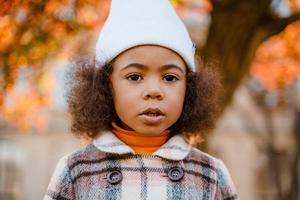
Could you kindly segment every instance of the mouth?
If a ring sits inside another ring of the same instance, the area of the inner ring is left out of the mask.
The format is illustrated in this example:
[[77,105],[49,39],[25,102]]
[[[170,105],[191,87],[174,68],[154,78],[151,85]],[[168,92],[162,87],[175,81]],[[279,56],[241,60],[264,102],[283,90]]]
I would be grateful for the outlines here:
[[155,125],[161,122],[163,122],[161,121],[165,118],[165,114],[159,109],[157,108],[149,108],[145,110],[141,113],[140,112],[140,116],[145,124],[151,125]]
[[139,115],[145,115],[153,117],[160,116],[164,116],[165,114],[158,108],[149,108],[145,110]]

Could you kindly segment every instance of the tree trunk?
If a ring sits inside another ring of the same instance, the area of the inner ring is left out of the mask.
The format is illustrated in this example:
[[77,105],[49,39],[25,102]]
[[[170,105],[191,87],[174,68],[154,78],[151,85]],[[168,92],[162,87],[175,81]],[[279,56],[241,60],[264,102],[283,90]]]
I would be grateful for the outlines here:
[[270,8],[271,0],[216,0],[212,2],[213,4],[213,10],[211,14],[211,24],[206,45],[200,53],[201,53],[204,63],[211,62],[216,63],[222,78],[222,83],[224,87],[224,92],[222,96],[223,108],[230,103],[233,93],[249,70],[249,67],[259,45],[267,38],[281,31],[288,23],[279,18],[275,18],[270,12]]
[[[278,18],[271,10],[271,6],[272,0],[212,0],[213,8],[211,15],[211,23],[206,44],[203,49],[199,52],[205,64],[206,63],[214,62],[220,74],[222,79],[223,91],[221,98],[222,105],[221,106],[223,111],[229,103],[230,103],[235,90],[240,84],[243,79],[248,72],[252,61],[255,55],[257,49],[261,43],[270,37],[282,31],[289,24],[300,19],[300,15],[299,13],[286,18]],[[291,190],[287,195],[288,199],[294,199],[299,198],[298,190],[299,186],[299,170],[299,148],[293,159],[295,159],[292,166],[293,173],[292,186]]]
[[290,190],[287,194],[285,198],[287,200],[299,200],[300,198],[300,190],[299,192],[300,186],[300,111],[297,110],[295,113],[294,131],[295,145],[295,149],[292,157],[291,164],[291,185]]

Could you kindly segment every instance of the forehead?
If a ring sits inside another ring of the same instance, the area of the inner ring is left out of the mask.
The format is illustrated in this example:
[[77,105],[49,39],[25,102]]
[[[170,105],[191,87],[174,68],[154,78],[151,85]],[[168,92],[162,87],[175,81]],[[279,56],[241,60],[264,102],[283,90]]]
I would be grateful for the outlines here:
[[114,59],[112,63],[114,68],[120,69],[132,63],[135,63],[145,65],[145,66],[153,68],[166,65],[175,65],[183,69],[181,70],[186,71],[186,66],[184,60],[175,52],[167,48],[159,46],[153,45],[142,45],[144,46],[140,46],[134,47],[123,52]]

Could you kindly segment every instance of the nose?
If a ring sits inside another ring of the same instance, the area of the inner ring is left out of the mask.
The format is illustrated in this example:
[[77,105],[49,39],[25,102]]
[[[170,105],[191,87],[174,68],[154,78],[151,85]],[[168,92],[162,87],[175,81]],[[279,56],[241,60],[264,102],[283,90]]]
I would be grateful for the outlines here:
[[144,100],[153,99],[161,100],[165,97],[164,96],[163,92],[159,86],[155,84],[152,84],[144,91],[143,96]]

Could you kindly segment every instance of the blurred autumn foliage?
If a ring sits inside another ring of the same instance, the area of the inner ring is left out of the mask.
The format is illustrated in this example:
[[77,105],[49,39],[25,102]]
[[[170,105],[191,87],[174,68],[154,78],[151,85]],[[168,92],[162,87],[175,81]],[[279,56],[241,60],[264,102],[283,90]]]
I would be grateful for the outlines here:
[[252,64],[251,70],[251,74],[259,80],[264,86],[268,90],[275,90],[285,86],[289,84],[298,77],[300,77],[300,22],[296,22],[288,26],[284,31],[277,35],[272,37],[262,44],[256,53],[256,56]]
[[[56,56],[62,54],[62,49],[70,44],[72,39],[89,31],[98,31],[106,17],[110,3],[108,0],[95,1],[95,0],[84,1],[66,0],[63,1],[53,0],[44,1],[40,0],[31,0],[27,1],[17,0],[8,1],[0,0],[0,96],[0,111],[4,118],[22,130],[28,130],[34,128],[41,130],[46,127],[47,119],[44,108],[51,106],[51,91],[53,87],[52,81],[50,73],[45,73],[46,69],[52,68],[47,62]],[[20,79],[21,71],[27,71],[27,86],[26,90],[19,87],[15,80]],[[68,57],[75,51],[63,51],[63,56]]]
[[9,1],[1,0],[0,3],[0,56],[0,64],[1,68],[0,75],[0,106],[3,102],[5,92],[9,90],[14,84],[17,77],[19,67],[24,66],[37,69],[41,68],[47,59],[57,54],[68,38],[88,30],[98,30],[101,26],[107,14],[103,11],[108,11],[109,1],[105,0],[99,1],[85,1],[63,0],[65,1],[51,0],[46,1],[38,0],[31,0],[27,1],[15,0]]

